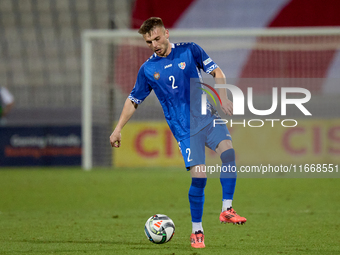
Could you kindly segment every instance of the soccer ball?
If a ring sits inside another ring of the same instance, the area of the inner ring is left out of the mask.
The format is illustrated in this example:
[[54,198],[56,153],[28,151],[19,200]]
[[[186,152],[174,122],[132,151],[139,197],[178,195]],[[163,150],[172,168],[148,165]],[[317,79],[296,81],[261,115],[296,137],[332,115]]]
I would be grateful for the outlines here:
[[161,244],[170,241],[175,231],[175,226],[173,222],[168,216],[161,214],[157,214],[150,217],[145,224],[145,226],[144,230],[145,234],[150,241],[157,244]]

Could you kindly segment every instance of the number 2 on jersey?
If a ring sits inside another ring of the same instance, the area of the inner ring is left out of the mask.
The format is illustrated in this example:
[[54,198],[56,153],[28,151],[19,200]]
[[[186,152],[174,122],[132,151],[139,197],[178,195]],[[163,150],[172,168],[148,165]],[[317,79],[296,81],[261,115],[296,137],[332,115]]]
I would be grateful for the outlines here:
[[169,81],[172,81],[172,89],[175,89],[179,87],[177,86],[175,86],[175,78],[172,74],[170,77],[169,75]]

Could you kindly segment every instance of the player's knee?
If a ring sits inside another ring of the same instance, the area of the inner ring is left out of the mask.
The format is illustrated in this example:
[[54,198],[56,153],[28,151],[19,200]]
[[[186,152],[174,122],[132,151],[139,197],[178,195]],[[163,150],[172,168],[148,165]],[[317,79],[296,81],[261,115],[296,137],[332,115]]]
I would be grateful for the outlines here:
[[235,161],[235,150],[233,148],[229,148],[231,149],[226,150],[223,152],[222,152],[220,157],[222,161],[222,163],[227,163]]
[[220,178],[237,178],[237,171],[235,161],[235,153],[234,149],[230,149],[225,151],[221,154],[222,166],[221,171]]
[[231,149],[233,149],[232,141],[230,140],[224,140],[222,141],[218,144],[218,145],[215,150],[217,153],[221,155],[224,151]]
[[192,178],[192,181],[191,186],[194,187],[202,189],[205,188],[207,180],[207,178]]

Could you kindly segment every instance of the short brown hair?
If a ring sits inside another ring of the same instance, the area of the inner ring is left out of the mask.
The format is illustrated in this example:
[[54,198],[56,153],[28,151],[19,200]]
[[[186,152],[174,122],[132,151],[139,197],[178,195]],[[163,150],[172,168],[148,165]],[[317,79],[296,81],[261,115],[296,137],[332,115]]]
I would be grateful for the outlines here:
[[138,33],[143,35],[149,33],[156,27],[160,27],[164,28],[164,25],[162,19],[158,17],[151,17],[143,22],[143,23],[138,31]]

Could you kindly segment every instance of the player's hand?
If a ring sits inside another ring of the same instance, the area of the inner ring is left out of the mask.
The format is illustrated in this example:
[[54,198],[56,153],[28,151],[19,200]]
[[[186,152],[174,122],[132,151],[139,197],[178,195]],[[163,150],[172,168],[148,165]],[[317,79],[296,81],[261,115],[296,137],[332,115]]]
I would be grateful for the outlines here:
[[233,115],[233,102],[228,99],[224,99],[223,101],[222,99],[222,104],[221,108],[224,113],[231,116]]
[[113,131],[113,132],[110,137],[110,142],[112,147],[114,147],[119,148],[121,144],[121,133],[119,132]]

